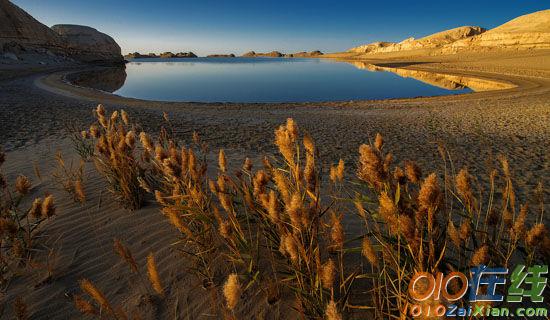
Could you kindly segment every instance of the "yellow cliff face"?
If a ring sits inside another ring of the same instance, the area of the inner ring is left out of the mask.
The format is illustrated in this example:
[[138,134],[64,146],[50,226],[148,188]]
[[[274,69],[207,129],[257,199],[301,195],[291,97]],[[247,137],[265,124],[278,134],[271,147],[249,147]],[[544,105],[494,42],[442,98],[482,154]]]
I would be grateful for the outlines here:
[[472,77],[469,77],[424,71],[414,70],[401,68],[383,67],[364,62],[351,61],[347,63],[352,64],[359,69],[367,70],[373,72],[391,72],[405,78],[412,78],[437,87],[450,90],[456,90],[468,88],[476,92],[498,90],[513,88],[515,85],[509,83]]
[[373,54],[403,53],[404,56],[409,55],[416,50],[428,50],[430,55],[452,54],[462,51],[482,52],[506,49],[518,50],[535,49],[550,49],[550,9],[536,12],[518,17],[502,25],[488,31],[479,27],[466,26],[444,31],[419,39],[409,38],[399,43],[377,42],[349,49],[348,52],[368,55]]

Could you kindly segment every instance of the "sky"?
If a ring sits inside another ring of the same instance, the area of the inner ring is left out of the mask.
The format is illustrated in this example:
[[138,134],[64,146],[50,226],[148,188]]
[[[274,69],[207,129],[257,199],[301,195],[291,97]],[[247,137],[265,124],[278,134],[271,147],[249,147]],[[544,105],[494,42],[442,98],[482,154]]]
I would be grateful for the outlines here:
[[359,45],[376,41],[400,41],[411,36],[417,38],[440,31],[466,25],[481,26],[487,28],[492,28],[521,15],[550,8],[550,0],[465,0],[459,1],[425,0],[392,1],[306,0],[234,0],[230,1],[200,0],[159,1],[127,0],[11,0],[47,26],[58,24],[73,24],[88,25],[112,36],[121,46],[123,53],[138,51],[142,53],[170,51],[174,52],[191,51],[199,55],[219,53],[230,53],[241,54],[248,51],[265,52],[276,50],[287,53],[292,52],[318,50],[325,52],[338,52]]

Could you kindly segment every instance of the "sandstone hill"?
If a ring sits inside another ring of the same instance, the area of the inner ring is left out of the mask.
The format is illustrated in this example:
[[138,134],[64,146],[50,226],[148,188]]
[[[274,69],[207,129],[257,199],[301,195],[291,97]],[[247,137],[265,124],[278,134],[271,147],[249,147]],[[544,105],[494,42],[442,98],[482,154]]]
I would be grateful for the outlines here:
[[480,27],[465,26],[441,32],[418,39],[410,38],[398,43],[386,42],[376,42],[349,49],[349,53],[370,54],[376,54],[394,52],[411,52],[415,50],[423,50],[428,54],[445,54],[454,53],[463,50],[481,51],[503,49],[550,49],[550,10],[543,10],[537,12],[521,16],[493,29],[487,31]]
[[35,19],[25,11],[8,0],[0,0],[0,59],[7,59],[31,63],[35,62],[62,63],[70,61],[111,63],[122,63],[123,59],[118,44],[109,36],[90,27],[73,25],[60,25],[49,28]]
[[350,52],[361,53],[379,53],[425,49],[439,48],[459,40],[483,33],[487,30],[480,27],[472,26],[463,26],[433,34],[419,39],[409,38],[398,43],[386,42],[377,42],[353,48],[349,50]]
[[102,61],[123,62],[123,58],[121,54],[121,47],[115,42],[113,38],[90,27],[84,26],[63,24],[65,25],[56,25],[52,27],[52,30],[56,32],[61,38],[65,44],[68,51],[69,55],[85,62],[98,62]]
[[522,49],[546,49],[550,48],[550,9],[521,16],[514,19],[504,24],[479,35],[457,41],[447,46],[442,50],[445,52],[454,52],[465,49],[482,50],[501,48]]
[[5,52],[9,50],[21,50],[25,47],[38,47],[55,50],[61,50],[64,45],[55,32],[35,19],[30,15],[20,8],[7,0],[0,0],[0,50]]

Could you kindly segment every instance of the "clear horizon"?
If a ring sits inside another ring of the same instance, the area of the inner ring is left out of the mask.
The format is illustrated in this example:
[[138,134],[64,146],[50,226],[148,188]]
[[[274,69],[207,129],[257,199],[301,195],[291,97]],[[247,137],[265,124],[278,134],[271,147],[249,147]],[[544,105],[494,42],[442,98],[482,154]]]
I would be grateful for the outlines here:
[[400,41],[409,37],[419,38],[433,33],[466,25],[479,26],[490,29],[521,15],[550,8],[548,5],[536,0],[514,1],[464,1],[459,5],[452,5],[438,1],[425,1],[421,3],[394,0],[391,4],[347,1],[329,4],[306,0],[299,3],[283,0],[273,3],[249,1],[232,2],[226,1],[203,1],[199,2],[165,1],[163,5],[130,1],[116,1],[99,0],[92,2],[81,2],[65,0],[50,0],[46,3],[40,0],[14,0],[13,2],[41,22],[48,26],[59,24],[77,24],[91,26],[113,37],[121,47],[123,54],[137,51],[142,53],[170,51],[174,52],[191,51],[198,55],[234,53],[238,55],[248,51],[265,52],[276,50],[286,53],[317,50],[328,52],[343,51],[352,47],[376,41]]

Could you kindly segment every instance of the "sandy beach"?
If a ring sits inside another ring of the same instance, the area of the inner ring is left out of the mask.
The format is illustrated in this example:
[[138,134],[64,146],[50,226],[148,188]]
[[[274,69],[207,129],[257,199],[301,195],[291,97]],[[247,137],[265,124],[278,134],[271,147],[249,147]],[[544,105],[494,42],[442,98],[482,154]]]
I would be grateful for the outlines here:
[[[507,156],[512,170],[518,178],[515,182],[522,190],[532,190],[539,182],[550,186],[550,51],[536,50],[403,58],[355,60],[367,64],[498,80],[517,85],[511,89],[442,97],[367,101],[286,104],[221,104],[152,102],[119,97],[85,88],[75,87],[61,81],[65,75],[76,70],[44,70],[29,74],[17,74],[0,82],[0,139],[8,153],[4,170],[12,181],[19,172],[33,178],[32,195],[54,192],[59,214],[39,231],[43,240],[38,249],[37,257],[45,257],[53,249],[53,277],[45,278],[43,269],[29,269],[30,277],[17,278],[11,283],[6,302],[23,295],[33,319],[81,318],[70,297],[78,291],[78,279],[88,278],[108,293],[111,303],[138,308],[147,319],[174,318],[176,312],[192,319],[216,318],[215,310],[211,310],[211,300],[198,298],[211,295],[210,289],[204,289],[178,271],[181,258],[170,246],[177,234],[161,215],[157,205],[150,203],[134,213],[119,209],[104,190],[105,184],[90,164],[85,165],[87,203],[80,207],[53,184],[54,156],[57,150],[76,162],[77,156],[67,136],[65,126],[69,124],[85,129],[94,119],[91,111],[101,102],[109,110],[123,109],[149,132],[158,132],[163,112],[168,113],[178,138],[189,141],[194,130],[208,143],[214,159],[218,148],[224,148],[233,167],[238,167],[246,155],[255,159],[274,152],[273,131],[290,116],[315,139],[325,167],[341,158],[345,160],[349,175],[353,174],[359,145],[371,141],[376,133],[382,133],[386,142],[385,148],[392,151],[397,162],[414,158],[427,172],[442,167],[437,144],[447,147],[456,168],[467,166],[474,175],[486,177],[500,153]],[[175,298],[160,303],[146,294],[136,277],[125,275],[127,268],[111,250],[114,236],[128,243],[138,261],[143,261],[150,251],[155,252],[161,275],[172,291],[167,295]],[[278,310],[258,307],[249,296],[241,310],[258,318],[279,318]],[[531,195],[519,193],[518,200],[523,201]],[[35,163],[42,178],[35,177]]]

